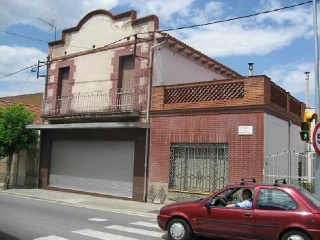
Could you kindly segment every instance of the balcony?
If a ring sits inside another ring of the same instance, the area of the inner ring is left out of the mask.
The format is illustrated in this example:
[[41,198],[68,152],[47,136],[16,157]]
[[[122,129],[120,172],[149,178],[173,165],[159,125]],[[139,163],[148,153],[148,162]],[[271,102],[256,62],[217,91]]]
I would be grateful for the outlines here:
[[82,120],[86,118],[95,118],[100,119],[104,117],[110,118],[119,117],[138,117],[145,103],[146,98],[144,89],[141,88],[137,89],[124,89],[122,88],[113,90],[98,92],[87,92],[75,93],[69,96],[65,96],[53,98],[47,98],[42,101],[42,106],[41,117],[45,119],[55,119],[66,120],[66,118],[76,120],[74,119]]
[[222,111],[228,108],[229,110],[244,109],[259,109],[263,108],[269,112],[271,111],[276,112],[280,116],[286,115],[290,116],[292,121],[299,123],[303,115],[305,105],[293,97],[283,89],[275,84],[267,76],[255,76],[250,78],[224,80],[183,84],[153,87],[152,92],[152,109],[153,113],[160,113],[165,111],[177,113],[177,112],[206,110],[211,111]]

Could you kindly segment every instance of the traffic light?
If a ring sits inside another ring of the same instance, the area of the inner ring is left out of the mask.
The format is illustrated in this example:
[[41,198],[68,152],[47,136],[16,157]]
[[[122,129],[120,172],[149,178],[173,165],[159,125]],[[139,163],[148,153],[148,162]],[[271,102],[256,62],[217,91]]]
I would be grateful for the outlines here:
[[313,120],[318,118],[318,115],[316,113],[312,112],[305,112],[304,115],[304,119],[302,123],[301,122],[301,127],[300,136],[302,141],[305,141],[310,142],[311,140],[312,133],[311,132],[311,123]]

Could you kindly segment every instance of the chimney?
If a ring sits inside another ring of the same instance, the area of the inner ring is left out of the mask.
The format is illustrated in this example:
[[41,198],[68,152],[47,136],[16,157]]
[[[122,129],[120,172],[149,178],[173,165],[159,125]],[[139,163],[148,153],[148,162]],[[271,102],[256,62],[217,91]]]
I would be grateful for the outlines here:
[[253,67],[254,63],[250,63],[252,62],[248,63],[249,67],[249,76],[252,76],[253,74]]

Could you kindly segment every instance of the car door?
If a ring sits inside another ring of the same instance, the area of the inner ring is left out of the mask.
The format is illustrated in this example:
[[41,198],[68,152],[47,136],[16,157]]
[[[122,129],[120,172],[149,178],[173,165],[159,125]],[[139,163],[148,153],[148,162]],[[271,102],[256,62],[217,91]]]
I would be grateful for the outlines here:
[[279,233],[283,230],[285,225],[288,224],[288,219],[300,219],[302,215],[298,212],[296,210],[298,206],[294,199],[290,197],[287,193],[280,189],[274,188],[260,188],[258,192],[256,207],[255,212],[256,227],[256,231],[255,235],[256,239],[278,239]]
[[198,220],[200,229],[201,232],[206,235],[213,236],[226,237],[234,239],[239,239],[244,238],[253,239],[255,230],[254,227],[255,218],[254,216],[254,212],[251,207],[251,209],[234,208],[228,208],[214,205],[209,207],[205,207],[200,211]]

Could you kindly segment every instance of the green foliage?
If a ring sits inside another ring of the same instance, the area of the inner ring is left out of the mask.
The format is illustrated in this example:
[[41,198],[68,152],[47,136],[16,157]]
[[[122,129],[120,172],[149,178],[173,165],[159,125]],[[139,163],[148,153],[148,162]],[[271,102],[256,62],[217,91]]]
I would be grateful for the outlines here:
[[6,157],[18,153],[22,150],[27,149],[34,147],[37,143],[38,135],[36,131],[31,129],[26,129],[25,126],[33,123],[36,118],[32,111],[26,108],[23,104],[19,103],[13,103],[4,108],[0,108],[0,157]]
[[309,179],[303,178],[299,181],[299,185],[304,188],[311,193],[314,193],[315,191],[315,185],[312,183],[307,180]]

